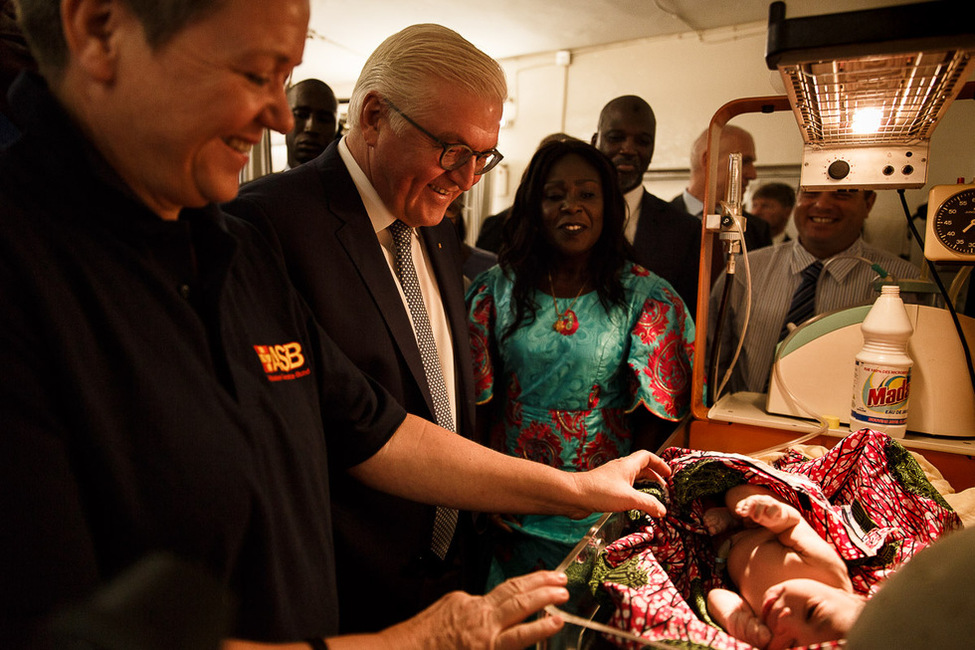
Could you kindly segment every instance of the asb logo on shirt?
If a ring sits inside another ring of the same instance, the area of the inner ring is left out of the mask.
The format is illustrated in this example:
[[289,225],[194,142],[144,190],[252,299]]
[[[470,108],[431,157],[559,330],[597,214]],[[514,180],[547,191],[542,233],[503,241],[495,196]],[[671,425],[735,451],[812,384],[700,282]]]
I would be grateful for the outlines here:
[[305,360],[300,343],[294,342],[276,345],[253,345],[268,378],[271,382],[297,379],[309,375],[311,370],[305,366]]

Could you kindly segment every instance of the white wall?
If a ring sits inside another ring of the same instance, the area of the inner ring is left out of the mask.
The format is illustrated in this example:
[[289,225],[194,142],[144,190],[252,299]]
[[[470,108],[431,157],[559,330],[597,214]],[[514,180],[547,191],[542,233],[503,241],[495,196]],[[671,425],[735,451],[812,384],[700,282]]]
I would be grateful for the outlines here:
[[[594,132],[599,111],[608,100],[623,94],[639,94],[651,104],[657,117],[656,148],[646,183],[650,191],[668,200],[684,189],[690,144],[706,128],[715,111],[726,102],[737,98],[784,94],[777,72],[767,70],[764,57],[767,24],[754,23],[727,29],[626,42],[572,52],[569,66],[557,66],[555,52],[500,61],[508,75],[509,93],[516,107],[513,124],[502,129],[498,148],[505,155],[504,170],[490,172],[484,180],[492,214],[511,204],[518,180],[540,139],[551,133],[561,131],[588,141]],[[906,192],[911,209],[924,202],[929,185],[952,183],[961,175],[970,183],[975,172],[975,101],[956,101],[934,134],[927,187]],[[741,115],[731,121],[754,133],[760,180],[783,180],[797,184],[802,141],[791,111],[765,115]],[[865,231],[867,239],[900,254],[907,234],[900,202],[894,190],[881,192]],[[484,215],[474,214],[474,229]]]

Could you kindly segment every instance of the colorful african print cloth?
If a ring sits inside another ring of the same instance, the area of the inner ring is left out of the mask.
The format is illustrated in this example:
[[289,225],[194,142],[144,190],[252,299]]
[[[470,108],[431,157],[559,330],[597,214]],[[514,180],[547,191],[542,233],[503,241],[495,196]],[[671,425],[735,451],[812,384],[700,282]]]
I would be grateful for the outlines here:
[[[883,434],[865,429],[846,437],[819,459],[810,460],[792,451],[770,467],[746,456],[673,448],[662,453],[674,471],[667,488],[668,515],[657,522],[633,513],[633,532],[607,545],[601,558],[587,571],[568,571],[576,579],[586,579],[611,616],[607,624],[650,640],[680,643],[680,647],[751,648],[710,623],[706,610],[706,593],[716,587],[736,589],[722,570],[717,568],[715,548],[703,524],[703,514],[731,486],[744,482],[765,486],[800,510],[812,527],[837,550],[847,564],[855,592],[871,596],[887,576],[941,535],[962,527],[959,518],[928,481],[918,463],[899,443]],[[835,647],[841,642],[829,642],[815,647]]]

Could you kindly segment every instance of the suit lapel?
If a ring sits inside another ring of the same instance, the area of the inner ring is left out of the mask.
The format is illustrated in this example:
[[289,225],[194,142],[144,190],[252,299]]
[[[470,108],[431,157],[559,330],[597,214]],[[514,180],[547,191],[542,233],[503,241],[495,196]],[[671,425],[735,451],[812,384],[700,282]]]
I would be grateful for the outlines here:
[[684,212],[688,212],[685,201],[684,202],[683,194],[678,194],[673,200],[672,198],[671,204]]
[[[633,247],[642,255],[644,251],[651,250],[653,245],[652,237],[656,229],[655,222],[656,216],[650,209],[650,202],[648,199],[648,193],[645,189],[641,200],[640,211],[638,218],[637,228],[634,234]],[[636,260],[642,264],[645,264],[645,260]]]
[[323,158],[322,181],[329,186],[327,208],[339,222],[336,232],[337,240],[358,272],[389,332],[432,413],[433,403],[427,384],[419,351],[411,324],[394,279],[355,185],[338,152],[334,143]]

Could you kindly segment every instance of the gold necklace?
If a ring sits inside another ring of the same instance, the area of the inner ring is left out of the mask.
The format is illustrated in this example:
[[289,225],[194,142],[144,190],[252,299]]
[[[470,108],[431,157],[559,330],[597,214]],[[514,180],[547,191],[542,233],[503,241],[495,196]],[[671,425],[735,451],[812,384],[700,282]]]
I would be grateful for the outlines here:
[[581,295],[587,283],[584,281],[577,294],[564,312],[559,310],[558,304],[554,289],[554,285],[550,271],[548,277],[554,306],[557,317],[552,327],[557,332],[565,336],[573,335],[578,329],[579,323],[576,315],[572,308]]

